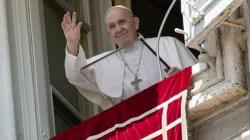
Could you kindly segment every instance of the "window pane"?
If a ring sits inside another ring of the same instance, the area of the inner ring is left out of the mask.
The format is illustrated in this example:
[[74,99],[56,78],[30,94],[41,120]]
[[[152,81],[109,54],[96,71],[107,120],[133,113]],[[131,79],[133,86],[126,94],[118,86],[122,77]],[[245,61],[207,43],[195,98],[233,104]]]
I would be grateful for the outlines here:
[[81,122],[78,118],[74,116],[74,114],[59,100],[54,94],[53,97],[53,102],[54,112],[55,126],[56,134],[58,134],[78,124]]
[[[75,86],[69,83],[65,75],[64,64],[65,55],[66,41],[61,26],[62,18],[66,12],[59,4],[49,0],[44,0],[44,11],[45,27],[46,35],[47,49],[49,66],[50,82],[75,108],[77,110],[86,118],[88,118],[93,115],[93,104],[91,103],[80,94],[75,87]],[[83,29],[81,29],[81,35],[80,42],[86,54],[86,57],[89,58],[88,33]],[[61,117],[64,113],[60,115],[56,111],[55,118],[62,123],[57,123],[64,129],[67,125],[61,121]],[[60,131],[62,130],[57,130]]]
[[80,20],[86,21],[85,20],[85,18],[84,13],[85,15],[84,8],[84,0],[66,0],[66,1],[70,6],[77,14],[80,18]]
[[79,110],[78,103],[78,92],[74,86],[70,84],[66,78],[65,74],[64,65],[65,54],[66,42],[61,26],[62,18],[64,14],[64,12],[59,10],[58,8],[53,5],[52,4],[49,0],[44,0],[44,10],[45,28],[46,34],[47,52],[48,56],[49,68],[50,81],[53,86],[74,106],[77,110]]

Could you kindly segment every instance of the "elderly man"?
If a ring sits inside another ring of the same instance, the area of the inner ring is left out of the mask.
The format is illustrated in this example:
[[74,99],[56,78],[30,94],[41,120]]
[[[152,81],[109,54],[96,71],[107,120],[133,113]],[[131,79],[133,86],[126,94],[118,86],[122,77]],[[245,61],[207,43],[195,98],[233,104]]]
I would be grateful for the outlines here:
[[[153,54],[146,49],[145,50],[143,45],[135,45],[135,47],[131,49],[122,49],[118,55],[112,55],[106,59],[97,63],[85,70],[85,75],[90,75],[89,79],[82,75],[80,71],[81,68],[91,62],[107,54],[108,52],[95,56],[87,60],[83,49],[79,44],[81,23],[76,24],[76,13],[73,13],[72,20],[68,11],[64,16],[62,26],[67,42],[65,65],[66,76],[70,83],[76,86],[79,91],[89,100],[99,105],[102,109],[106,109],[132,96],[138,92],[158,82],[159,80],[159,76],[157,66],[156,57],[151,55]],[[110,8],[106,13],[105,17],[108,30],[108,34],[119,47],[123,46],[129,42],[133,41],[139,38],[143,38],[143,36],[136,31],[139,29],[139,18],[134,16],[131,10],[124,6],[119,5]],[[195,59],[180,41],[171,37],[161,37],[160,44],[161,51],[160,55],[171,67],[171,69],[165,69],[168,76],[170,76],[176,73],[185,67],[192,65],[196,63]],[[144,39],[155,51],[156,48],[156,38]],[[136,82],[137,86],[134,86]]]

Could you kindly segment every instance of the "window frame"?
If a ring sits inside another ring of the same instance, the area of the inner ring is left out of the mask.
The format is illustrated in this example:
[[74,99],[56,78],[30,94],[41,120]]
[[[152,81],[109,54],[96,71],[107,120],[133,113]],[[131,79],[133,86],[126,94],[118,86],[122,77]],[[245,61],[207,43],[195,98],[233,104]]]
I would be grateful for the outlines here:
[[[181,12],[183,16],[183,23],[185,35],[185,43],[187,47],[193,48],[203,52],[206,50],[199,44],[202,44],[209,34],[215,29],[232,13],[242,4],[244,0],[198,0],[194,3],[188,2],[190,3],[186,2],[191,0],[181,0]],[[202,2],[200,1],[208,1],[203,3],[205,3],[205,5],[201,6],[200,7],[198,14],[197,13],[195,18],[191,16],[196,10],[195,11],[196,6],[200,4],[197,4]]]
[[[77,22],[82,22],[81,33],[86,34],[87,44],[86,42],[87,51],[85,51],[86,55],[86,56],[90,57],[93,56],[93,48],[92,39],[93,41],[92,34],[91,24],[90,15],[90,11],[89,1],[87,0],[83,0],[84,19],[83,17],[83,19],[77,15]],[[64,103],[72,112],[74,114],[80,119],[82,120],[87,119],[86,114],[86,108],[85,108],[80,105],[84,105],[84,101],[83,97],[79,91],[78,94],[78,98],[79,98],[78,102],[79,106],[79,110],[78,110],[68,102],[66,98],[51,84],[52,89],[54,90],[57,95],[56,95],[60,101]],[[55,1],[59,6],[65,10],[65,14],[68,10],[71,14],[72,13],[76,11],[64,0],[55,0]],[[95,105],[92,106],[88,106],[91,107],[87,109],[87,111],[91,111],[91,114],[97,114],[99,111]],[[85,47],[84,45],[83,47]],[[87,114],[89,114],[88,112]]]

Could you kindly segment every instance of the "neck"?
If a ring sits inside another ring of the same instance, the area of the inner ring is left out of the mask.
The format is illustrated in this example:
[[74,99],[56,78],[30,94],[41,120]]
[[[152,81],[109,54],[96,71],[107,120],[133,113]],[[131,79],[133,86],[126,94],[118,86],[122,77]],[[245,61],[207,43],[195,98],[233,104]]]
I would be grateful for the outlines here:
[[[134,39],[129,41],[130,42],[132,42],[139,38],[139,35],[141,34],[137,33]],[[123,47],[121,46],[117,44],[118,48]],[[128,44],[130,43],[126,43],[124,44]]]

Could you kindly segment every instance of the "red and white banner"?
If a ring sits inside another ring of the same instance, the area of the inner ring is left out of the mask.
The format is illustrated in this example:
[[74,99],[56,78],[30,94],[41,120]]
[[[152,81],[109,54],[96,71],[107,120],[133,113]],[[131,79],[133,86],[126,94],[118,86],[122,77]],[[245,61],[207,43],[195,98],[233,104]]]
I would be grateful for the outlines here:
[[158,83],[128,99],[105,111],[101,113],[54,137],[50,139],[53,140],[125,140],[187,140],[186,114],[185,105],[187,92],[186,91],[190,84],[192,69],[189,67],[176,74]]

